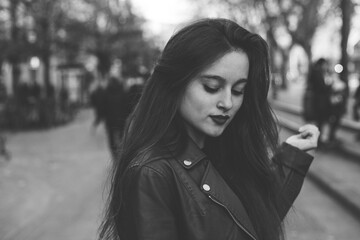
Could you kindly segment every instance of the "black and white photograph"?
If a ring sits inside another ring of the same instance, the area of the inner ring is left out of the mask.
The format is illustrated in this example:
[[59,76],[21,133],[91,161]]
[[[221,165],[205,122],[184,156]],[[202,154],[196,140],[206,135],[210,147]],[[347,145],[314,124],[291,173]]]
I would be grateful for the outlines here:
[[360,0],[42,0],[0,0],[0,240],[360,240]]

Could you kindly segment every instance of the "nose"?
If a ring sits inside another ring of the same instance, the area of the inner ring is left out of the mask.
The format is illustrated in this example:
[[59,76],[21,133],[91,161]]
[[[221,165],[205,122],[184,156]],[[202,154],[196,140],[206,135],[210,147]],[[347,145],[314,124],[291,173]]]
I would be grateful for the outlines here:
[[217,106],[218,108],[223,110],[226,111],[230,110],[233,106],[233,101],[232,97],[231,90],[229,91],[224,91],[219,100],[217,104]]

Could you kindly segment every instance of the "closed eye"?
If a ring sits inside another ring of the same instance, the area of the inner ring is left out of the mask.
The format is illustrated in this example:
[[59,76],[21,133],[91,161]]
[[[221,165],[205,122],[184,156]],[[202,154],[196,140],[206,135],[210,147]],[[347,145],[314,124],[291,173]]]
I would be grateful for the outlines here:
[[217,87],[212,87],[207,85],[203,85],[204,88],[206,92],[211,93],[215,93],[220,89]]
[[239,96],[244,94],[244,90],[232,90],[233,95],[238,96]]

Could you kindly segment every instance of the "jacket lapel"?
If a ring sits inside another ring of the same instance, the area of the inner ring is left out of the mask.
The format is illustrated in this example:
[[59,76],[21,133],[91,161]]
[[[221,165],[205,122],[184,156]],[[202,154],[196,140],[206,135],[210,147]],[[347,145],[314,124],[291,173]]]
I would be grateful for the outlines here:
[[258,239],[257,238],[255,231],[251,223],[247,213],[242,203],[235,193],[232,190],[210,162],[209,162],[201,183],[200,187],[204,193],[208,195],[212,200],[223,207],[225,207],[237,225],[254,239]]
[[[244,231],[254,240],[256,240],[257,236],[244,207],[240,200],[217,171],[210,161],[207,161],[207,166],[202,178],[200,188],[202,191],[204,193],[220,206],[225,208],[228,212],[235,223]],[[180,155],[175,157],[182,167],[188,170],[193,168],[202,160],[206,158],[206,156],[190,138],[189,139],[185,151]]]

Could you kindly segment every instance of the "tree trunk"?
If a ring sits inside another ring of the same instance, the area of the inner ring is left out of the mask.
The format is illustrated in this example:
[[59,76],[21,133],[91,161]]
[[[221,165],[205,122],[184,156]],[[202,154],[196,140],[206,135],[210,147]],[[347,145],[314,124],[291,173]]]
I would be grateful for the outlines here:
[[288,81],[287,77],[289,58],[289,49],[281,49],[282,63],[280,67],[281,84],[281,88],[283,89],[287,89],[288,85]]
[[53,93],[53,91],[51,83],[50,68],[50,54],[46,51],[47,52],[43,54],[42,59],[44,66],[43,76],[44,80],[45,88],[45,97],[46,99],[50,98]]
[[20,60],[19,55],[17,52],[16,45],[18,44],[19,38],[19,30],[17,24],[18,19],[17,16],[17,9],[19,4],[19,0],[13,0],[11,1],[10,2],[10,11],[11,41],[11,49],[9,57],[9,62],[11,63],[12,67],[12,87],[14,95],[16,96],[17,88],[19,82],[21,70],[20,67]]
[[349,0],[342,0],[340,4],[341,4],[342,15],[341,42],[341,60],[340,62],[343,67],[343,71],[340,73],[340,77],[342,81],[344,81],[348,90],[348,77],[349,73],[348,68],[348,60],[349,62],[347,50],[349,33],[350,31],[350,22],[352,13],[351,8],[351,4]]
[[307,75],[309,73],[312,66],[312,54],[311,47],[310,43],[306,43],[308,44],[303,44],[302,46],[307,56],[308,60],[308,71]]

